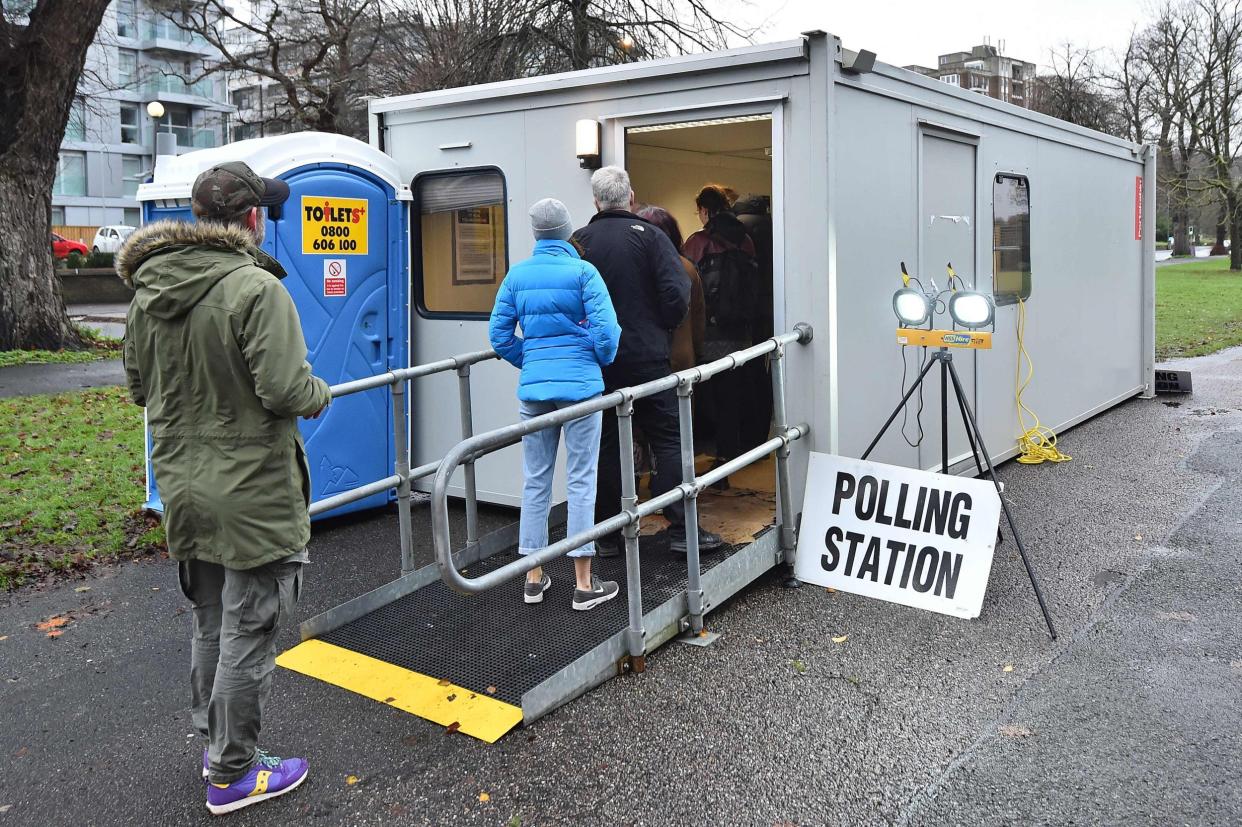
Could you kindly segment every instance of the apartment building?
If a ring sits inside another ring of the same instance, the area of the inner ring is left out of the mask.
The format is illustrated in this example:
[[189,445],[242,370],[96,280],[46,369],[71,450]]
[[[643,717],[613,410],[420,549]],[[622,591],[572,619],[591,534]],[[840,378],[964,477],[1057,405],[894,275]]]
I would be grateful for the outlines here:
[[936,68],[913,65],[903,67],[947,83],[1025,108],[1030,108],[1037,67],[1031,62],[1003,56],[1003,40],[1000,47],[986,43],[968,50],[939,55]]
[[[135,193],[152,168],[156,131],[175,135],[178,153],[220,145],[225,140],[229,107],[224,81],[216,77],[199,79],[216,52],[204,41],[157,14],[144,0],[113,0],[90,50],[61,150],[52,197],[52,225],[90,227],[108,224],[139,224],[140,212]],[[159,100],[165,111],[157,121],[147,114],[147,104]]]

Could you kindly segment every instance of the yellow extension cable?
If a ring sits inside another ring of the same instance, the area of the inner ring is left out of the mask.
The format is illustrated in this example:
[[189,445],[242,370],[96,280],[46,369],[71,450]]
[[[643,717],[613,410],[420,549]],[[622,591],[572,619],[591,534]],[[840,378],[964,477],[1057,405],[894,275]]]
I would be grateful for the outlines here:
[[[1035,413],[1023,404],[1022,395],[1033,379],[1034,373],[1033,363],[1024,346],[1025,316],[1025,304],[1020,298],[1018,302],[1017,328],[1018,353],[1016,375],[1017,382],[1016,399],[1019,422],[1022,432],[1018,439],[1020,454],[1016,461],[1023,464],[1039,464],[1046,461],[1057,463],[1073,459],[1056,448],[1057,436],[1053,430],[1042,425]],[[1022,380],[1022,363],[1025,358],[1027,365],[1027,376]],[[1033,423],[1030,427],[1026,426],[1028,417]]]

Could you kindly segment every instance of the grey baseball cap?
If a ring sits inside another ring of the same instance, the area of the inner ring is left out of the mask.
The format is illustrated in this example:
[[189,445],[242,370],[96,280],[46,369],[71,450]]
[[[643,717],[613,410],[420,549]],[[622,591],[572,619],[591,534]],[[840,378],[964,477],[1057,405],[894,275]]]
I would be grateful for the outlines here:
[[200,174],[195,181],[192,191],[192,205],[195,215],[201,218],[231,219],[254,207],[281,205],[289,196],[289,186],[279,179],[259,177],[245,162],[235,161],[216,165]]
[[572,219],[566,206],[559,200],[552,198],[545,198],[538,201],[530,207],[529,214],[534,236],[537,240],[541,239],[568,240],[573,232]]

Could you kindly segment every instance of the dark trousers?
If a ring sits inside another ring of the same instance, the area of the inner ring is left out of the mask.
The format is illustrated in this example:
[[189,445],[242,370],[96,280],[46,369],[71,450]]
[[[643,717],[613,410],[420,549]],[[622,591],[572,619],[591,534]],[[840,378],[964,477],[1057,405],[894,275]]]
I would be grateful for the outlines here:
[[709,405],[713,414],[715,455],[720,460],[733,459],[754,445],[743,435],[743,421],[750,405],[751,387],[746,373],[748,365],[718,374],[702,385],[700,404]]
[[198,733],[207,740],[210,781],[224,785],[243,777],[253,764],[265,704],[269,695],[279,626],[291,618],[300,597],[302,574],[301,562],[276,562],[246,570],[229,569],[210,562],[192,560],[179,563],[180,588],[193,604],[193,632],[191,656],[192,722]]
[[[653,497],[665,493],[681,481],[680,437],[676,391],[670,390],[634,401],[633,419],[643,433],[655,456],[656,475],[652,491]],[[597,523],[619,514],[621,491],[620,450],[615,409],[607,409],[604,414],[601,436],[595,515]],[[669,362],[614,364],[603,369],[605,393],[664,377],[671,373]],[[685,533],[684,504],[681,500],[664,508],[663,513],[670,523],[673,533]],[[620,535],[607,538],[615,543],[620,543]]]

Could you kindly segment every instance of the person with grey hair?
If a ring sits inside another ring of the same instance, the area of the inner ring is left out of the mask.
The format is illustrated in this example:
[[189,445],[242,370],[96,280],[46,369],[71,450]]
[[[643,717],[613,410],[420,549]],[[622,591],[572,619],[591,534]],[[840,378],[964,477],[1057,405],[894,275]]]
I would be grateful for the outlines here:
[[[635,197],[627,171],[611,165],[595,171],[591,180],[597,214],[573,236],[583,249],[583,258],[597,267],[612,299],[622,334],[615,361],[603,371],[605,393],[670,375],[672,334],[687,314],[691,287],[674,244],[663,231],[634,213]],[[634,417],[655,453],[654,497],[668,491],[681,480],[680,441],[677,399],[672,389],[634,401]],[[595,521],[605,520],[619,513],[621,486],[620,457],[615,412],[605,412],[602,430]],[[670,525],[667,535],[671,552],[686,554],[685,504],[681,500],[663,508]],[[712,551],[724,545],[721,537],[699,528],[699,550]],[[598,542],[600,556],[620,555],[620,536],[615,534]]]
[[[562,202],[547,197],[535,203],[529,211],[535,241],[534,255],[510,268],[497,293],[489,328],[490,343],[500,356],[521,370],[518,393],[520,416],[524,421],[600,395],[604,388],[601,367],[614,361],[621,332],[607,288],[595,267],[581,259],[569,239],[572,229],[570,214]],[[593,525],[602,414],[597,412],[558,426],[550,426],[522,437],[524,482],[519,524],[519,554],[528,555],[548,546],[548,513],[560,434],[564,430],[567,460],[568,535],[584,532]],[[591,575],[595,543],[587,543],[567,555],[574,559],[576,583],[571,608],[587,611],[617,596],[619,585]],[[523,600],[529,604],[540,604],[552,581],[540,566],[528,571]]]

